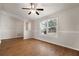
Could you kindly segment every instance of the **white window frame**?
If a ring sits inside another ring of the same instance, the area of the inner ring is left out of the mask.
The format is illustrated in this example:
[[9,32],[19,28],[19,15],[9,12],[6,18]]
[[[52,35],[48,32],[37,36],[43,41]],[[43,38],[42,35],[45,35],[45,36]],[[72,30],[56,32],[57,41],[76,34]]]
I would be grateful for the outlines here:
[[[41,25],[41,22],[47,21],[47,30],[46,28],[47,34],[43,34],[41,33],[41,29],[40,27],[40,32],[42,35],[46,35],[53,36],[51,35],[56,36],[57,36],[58,32],[58,17],[52,17],[54,18],[50,18],[46,20],[41,21],[40,23]],[[54,20],[52,19],[56,19],[56,33],[48,33],[48,21],[50,20]]]

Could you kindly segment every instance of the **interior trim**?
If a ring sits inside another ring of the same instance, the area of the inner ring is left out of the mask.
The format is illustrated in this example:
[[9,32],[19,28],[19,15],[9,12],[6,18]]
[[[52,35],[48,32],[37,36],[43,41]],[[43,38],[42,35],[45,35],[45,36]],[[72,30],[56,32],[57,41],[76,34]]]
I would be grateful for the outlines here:
[[78,33],[79,35],[79,31],[60,31],[58,32],[67,33]]

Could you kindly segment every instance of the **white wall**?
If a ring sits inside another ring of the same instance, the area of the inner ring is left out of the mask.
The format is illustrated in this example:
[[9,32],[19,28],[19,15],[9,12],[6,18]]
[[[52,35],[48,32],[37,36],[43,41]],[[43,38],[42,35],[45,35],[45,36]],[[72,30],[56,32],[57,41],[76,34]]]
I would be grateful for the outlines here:
[[23,37],[23,21],[19,20],[18,19],[18,18],[10,16],[11,15],[6,12],[2,11],[0,13],[0,39],[2,40],[3,39],[14,38],[19,37]]
[[[78,50],[79,50],[79,7],[75,8],[74,8],[62,11],[56,13],[48,16],[42,17],[44,18],[38,19],[35,23],[35,28],[34,32],[35,38],[46,41],[52,43],[53,43],[67,47],[72,48]],[[58,35],[57,33],[58,37],[54,37],[53,35],[50,36],[46,35],[42,35],[40,34],[40,30],[39,23],[44,20],[51,18],[54,17],[58,17]]]

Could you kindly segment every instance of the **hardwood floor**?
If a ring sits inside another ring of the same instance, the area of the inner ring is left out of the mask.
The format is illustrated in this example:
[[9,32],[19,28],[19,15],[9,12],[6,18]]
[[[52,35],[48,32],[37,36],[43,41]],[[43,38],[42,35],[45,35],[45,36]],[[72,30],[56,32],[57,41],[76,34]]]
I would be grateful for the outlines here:
[[3,40],[1,45],[0,46],[0,56],[79,56],[79,51],[74,50],[63,47],[53,44],[52,44],[42,41],[34,39],[30,39],[24,40],[21,38],[17,38],[19,39],[13,39],[9,40],[11,39],[7,40]]

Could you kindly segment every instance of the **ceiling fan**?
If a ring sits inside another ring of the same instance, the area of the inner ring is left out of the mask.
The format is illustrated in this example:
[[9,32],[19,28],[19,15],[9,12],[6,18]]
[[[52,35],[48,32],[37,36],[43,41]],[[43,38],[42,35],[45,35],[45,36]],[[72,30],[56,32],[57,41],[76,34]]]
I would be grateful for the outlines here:
[[38,16],[39,14],[38,10],[39,11],[44,11],[44,9],[42,8],[36,8],[36,7],[35,3],[30,3],[31,8],[23,8],[21,9],[29,10],[28,16],[29,14],[30,16],[30,14],[35,12]]

